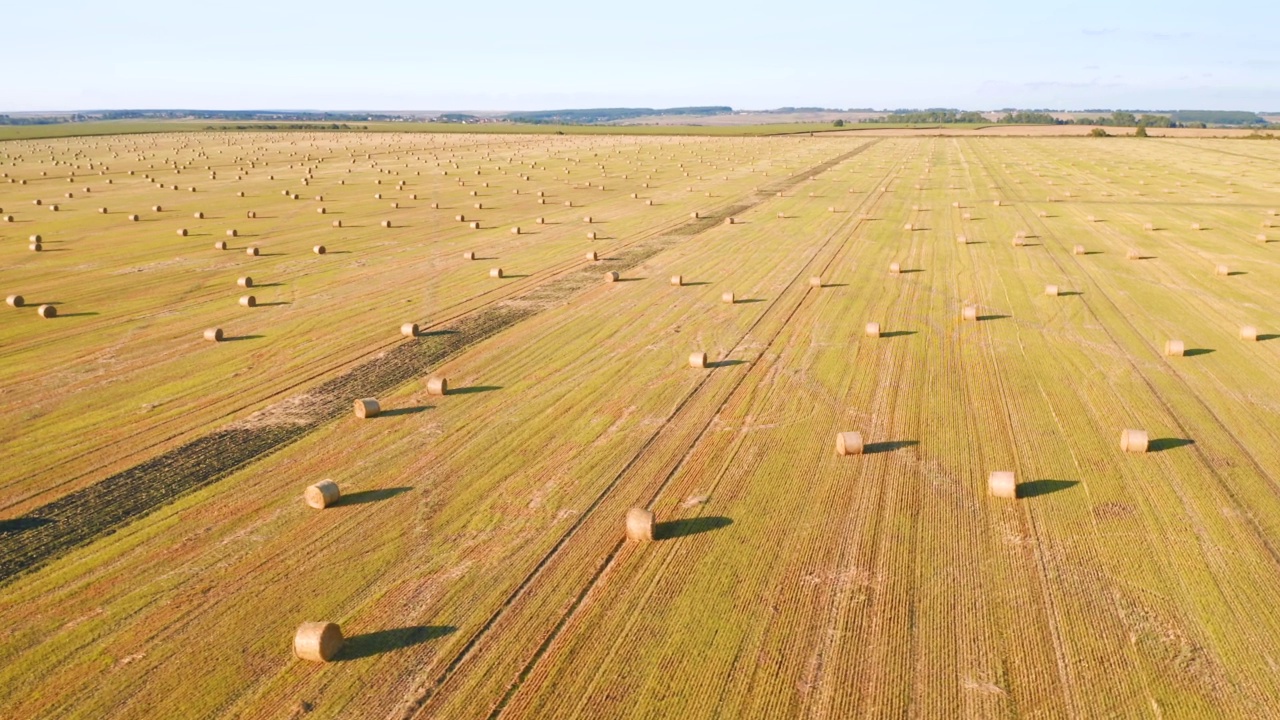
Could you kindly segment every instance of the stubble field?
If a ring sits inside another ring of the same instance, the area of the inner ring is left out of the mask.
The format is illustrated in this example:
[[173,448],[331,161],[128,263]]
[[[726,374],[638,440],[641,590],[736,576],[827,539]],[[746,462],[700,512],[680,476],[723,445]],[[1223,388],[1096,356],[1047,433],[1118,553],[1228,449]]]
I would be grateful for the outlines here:
[[[1280,152],[1267,143],[1216,139],[823,137],[733,138],[202,133],[0,142],[0,254],[0,294],[25,298],[0,314],[0,717],[1265,717],[1280,708],[1280,553],[1280,244]],[[332,663],[310,664],[291,655],[294,628],[310,619],[340,623],[348,643]],[[627,542],[622,519],[632,506],[655,511],[655,541]],[[303,505],[303,488],[329,477],[342,486],[343,501],[322,511]],[[1018,474],[1017,500],[988,496],[987,475],[1001,469]],[[835,434],[861,431],[865,454],[837,456]],[[1148,453],[1121,452],[1123,428],[1149,431]],[[352,400],[379,397],[383,416],[354,418]],[[427,378],[448,377],[448,394],[428,394]],[[1167,339],[1186,343],[1182,357],[1163,354]],[[708,352],[710,368],[688,366],[693,351]]]

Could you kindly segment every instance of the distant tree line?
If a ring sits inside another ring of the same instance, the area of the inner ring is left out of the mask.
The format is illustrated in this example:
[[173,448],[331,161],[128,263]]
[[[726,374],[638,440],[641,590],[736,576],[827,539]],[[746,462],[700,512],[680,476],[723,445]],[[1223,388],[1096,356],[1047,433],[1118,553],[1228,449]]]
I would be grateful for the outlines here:
[[645,108],[607,108],[554,110],[511,113],[500,117],[511,122],[535,124],[586,124],[615,121],[655,115],[716,115],[733,113],[733,108],[726,106],[698,106],[661,109]]

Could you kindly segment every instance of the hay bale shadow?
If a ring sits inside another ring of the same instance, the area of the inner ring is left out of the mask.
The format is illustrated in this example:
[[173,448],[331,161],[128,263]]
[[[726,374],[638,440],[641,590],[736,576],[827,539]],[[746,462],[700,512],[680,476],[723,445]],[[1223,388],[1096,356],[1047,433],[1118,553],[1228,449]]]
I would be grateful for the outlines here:
[[1012,316],[1009,315],[996,314],[989,314],[985,315],[980,315],[976,316],[976,321],[990,321],[1002,319],[1006,319]]
[[229,336],[224,336],[221,342],[230,342],[248,340],[260,339],[266,336],[255,334],[249,334],[251,335]]
[[897,441],[885,441],[865,444],[863,448],[863,454],[875,454],[892,452],[901,449],[918,445],[920,441],[914,440],[899,440]]
[[480,385],[457,388],[451,388],[447,391],[449,395],[463,395],[481,393],[504,389],[502,386],[489,386]]
[[1215,349],[1205,348],[1188,348],[1190,349],[1185,349],[1183,355],[1187,357],[1190,357],[1209,354],[1215,352]]
[[880,333],[880,338],[889,338],[907,336],[917,334],[917,331],[907,330],[897,330],[895,331],[885,331]]
[[734,522],[730,518],[721,516],[707,516],[656,523],[654,527],[654,540],[662,540],[673,539],[716,530],[730,525]]
[[1261,334],[1257,336],[1257,341],[1262,342],[1276,339],[1280,339],[1280,334]]
[[380,411],[379,417],[390,417],[402,415],[409,415],[423,412],[432,408],[432,406],[414,406],[412,407],[398,408]]
[[[765,299],[761,298],[741,298],[735,300],[735,304],[745,304],[754,303],[765,302]],[[1259,340],[1261,340],[1263,336],[1259,336]]]
[[1020,483],[1016,487],[1016,497],[1022,499],[1045,495],[1068,489],[1079,484],[1080,481],[1051,479],[1041,479]]
[[1175,449],[1194,444],[1195,440],[1183,438],[1157,438],[1149,441],[1147,448],[1147,452],[1160,452]]
[[343,506],[364,504],[383,501],[414,489],[408,486],[401,486],[374,490],[367,490],[355,492],[341,496],[339,500],[334,506]]
[[43,517],[25,516],[6,520],[0,520],[0,534],[16,533],[37,528],[51,523],[54,521]]
[[371,632],[352,636],[346,639],[343,646],[334,659],[335,662],[349,661],[381,654],[413,646],[454,633],[458,629],[454,626],[436,626],[416,625]]
[[706,363],[708,368],[730,367],[736,365],[745,364],[746,360],[736,359],[727,359],[725,360],[715,361]]

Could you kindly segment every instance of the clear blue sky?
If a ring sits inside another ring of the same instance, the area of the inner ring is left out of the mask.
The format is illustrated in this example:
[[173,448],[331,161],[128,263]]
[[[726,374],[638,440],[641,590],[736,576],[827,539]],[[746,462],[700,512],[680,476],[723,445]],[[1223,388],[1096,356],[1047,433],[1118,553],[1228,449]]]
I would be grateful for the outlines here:
[[4,11],[0,111],[120,108],[483,110],[616,106],[730,105],[754,110],[781,106],[882,107],[1229,109],[1280,111],[1280,3],[1077,1],[850,2],[846,1],[702,3],[674,0],[635,3],[573,0],[538,2],[312,2],[217,0],[202,3],[9,0]]

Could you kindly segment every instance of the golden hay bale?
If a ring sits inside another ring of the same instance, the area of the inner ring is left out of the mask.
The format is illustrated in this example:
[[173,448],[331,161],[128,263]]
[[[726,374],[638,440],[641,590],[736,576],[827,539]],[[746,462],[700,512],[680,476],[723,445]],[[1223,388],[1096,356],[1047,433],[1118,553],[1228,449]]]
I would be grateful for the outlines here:
[[731,225],[735,224],[736,220],[732,217],[728,217],[724,220],[726,225]]
[[836,434],[835,447],[836,454],[841,456],[850,455],[859,455],[863,453],[864,445],[860,432],[854,432],[840,432]]
[[440,377],[433,377],[428,379],[427,384],[427,391],[428,395],[435,395],[442,396],[447,394],[448,390],[448,382],[446,378]]
[[463,258],[467,260],[473,260],[477,257],[474,251],[467,251],[463,253]]
[[1256,342],[1258,338],[1258,331],[1256,327],[1252,326],[1241,326],[1239,333],[1239,338],[1242,340],[1252,342]]
[[128,220],[133,222],[137,222],[141,220],[137,214],[131,214],[129,215],[128,216]]
[[315,662],[327,662],[337,655],[345,642],[338,624],[323,622],[304,622],[298,628],[295,634],[293,648],[295,656],[300,659]]
[[249,276],[244,276],[237,279],[237,286],[244,288],[249,288],[253,287],[253,279]]
[[258,256],[260,253],[260,249],[257,247],[247,247],[245,251],[247,255],[252,256]]
[[1256,236],[1256,240],[1265,243],[1268,241],[1268,235],[1261,233]]
[[391,228],[392,224],[390,220],[384,220],[380,223],[382,228]]
[[615,271],[605,272],[604,278],[607,283],[611,283],[615,282],[619,280],[619,273]]
[[697,211],[695,211],[691,213],[691,218],[695,219],[699,219],[701,214]]
[[1045,211],[1038,211],[1037,216],[1041,218],[1047,218],[1049,214]]
[[314,245],[313,248],[313,253],[320,255],[324,255],[326,252],[326,247],[323,245]]
[[598,253],[595,251],[590,251],[586,253],[585,258],[590,261],[594,261],[598,260]]
[[326,214],[326,208],[324,207],[320,207],[316,209],[318,214]]
[[811,276],[809,280],[809,286],[816,288],[820,288],[824,285],[821,276]]
[[483,203],[479,202],[475,203],[474,204],[474,208],[477,209],[483,209]]
[[625,529],[627,540],[635,542],[641,542],[654,541],[654,516],[652,512],[639,508],[630,508],[627,513],[625,519]]
[[162,212],[162,207],[159,205],[155,205],[157,206],[153,206],[152,210],[157,213]]
[[1228,266],[1223,264],[1217,264],[1215,268],[1214,274],[1218,276],[1226,276],[1230,275]]
[[400,327],[401,334],[406,337],[417,337],[419,330],[417,323],[403,323]]
[[587,239],[593,240],[597,239],[597,233],[594,231],[589,231],[586,235]]
[[1055,297],[1059,295],[1059,287],[1056,285],[1046,285],[1045,287],[1044,294],[1047,296]]
[[976,306],[964,306],[962,310],[962,321],[977,321],[977,310]]
[[49,206],[49,209],[53,212],[58,212],[59,210],[59,205],[55,204]]
[[906,231],[913,231],[914,227],[912,223],[907,223],[902,227]]
[[901,267],[899,262],[894,262],[889,264],[889,274],[896,275],[901,273]]
[[206,341],[217,342],[221,341],[224,337],[223,332],[220,328],[211,328],[204,330],[203,337]]
[[245,296],[241,296],[238,301],[241,306],[248,307],[256,307],[256,297],[252,295],[247,295]]
[[1001,201],[999,200],[994,200],[993,203],[993,205],[997,207],[1001,206]]
[[880,325],[876,322],[871,322],[866,324],[864,331],[866,336],[874,338],[880,337]]
[[708,366],[707,353],[703,352],[695,352],[690,354],[688,360],[690,367],[700,369],[704,369]]
[[1143,230],[1146,231],[1153,231],[1154,227],[1153,223],[1144,223],[1143,226]]
[[1148,433],[1142,430],[1126,429],[1121,433],[1120,446],[1122,451],[1134,453],[1143,453],[1147,451],[1149,442]]
[[683,280],[681,275],[673,275],[670,279],[670,284],[674,286],[682,286]]
[[307,506],[317,509],[324,509],[337,503],[341,496],[339,486],[331,480],[327,479],[306,488],[304,492],[304,501]]
[[1183,341],[1179,340],[1169,340],[1165,342],[1164,351],[1164,355],[1172,357],[1180,357],[1185,355],[1185,345]]
[[1192,223],[1190,228],[1194,231],[1198,231],[1202,229],[1200,223]]
[[503,270],[500,268],[491,268],[489,271],[489,277],[499,279],[503,277]]
[[16,308],[23,307],[25,304],[25,300],[23,296],[14,294],[7,296],[6,303],[10,306]]
[[177,234],[182,237],[186,237],[188,234],[188,230],[184,228],[177,230]]
[[57,311],[53,305],[44,304],[39,306],[37,309],[37,314],[42,318],[48,319],[56,317]]
[[546,222],[544,217],[538,217],[535,222],[541,225],[546,223],[544,222]]
[[469,227],[474,230],[482,229],[481,228],[480,222],[476,221],[469,223]]
[[222,250],[226,250],[228,246],[225,241],[218,241],[214,243],[215,249]]
[[34,242],[29,244],[29,250],[35,252],[41,252],[43,249],[42,244],[38,242]]
[[511,233],[517,235],[521,234],[520,233],[520,228],[517,226],[515,226],[511,228]]
[[727,292],[722,293],[721,299],[723,303],[730,304],[735,304],[735,297],[734,293],[730,291],[725,291]]
[[357,417],[363,419],[367,419],[377,417],[381,411],[380,402],[374,398],[364,398],[355,400],[353,406],[354,412]]
[[1141,254],[1136,249],[1129,249],[1126,254],[1126,258],[1130,260],[1138,260],[1141,258]]
[[238,231],[234,229],[229,229],[224,232],[227,237],[238,237]]
[[[8,223],[12,223],[16,221],[13,215],[5,215],[3,219]],[[99,210],[104,213],[107,211],[104,207]]]
[[1074,245],[1072,251],[1072,255],[1085,255],[1085,249],[1083,245]]
[[1014,472],[1008,471],[994,471],[989,474],[988,483],[988,491],[991,496],[1004,499],[1016,499],[1016,477]]

